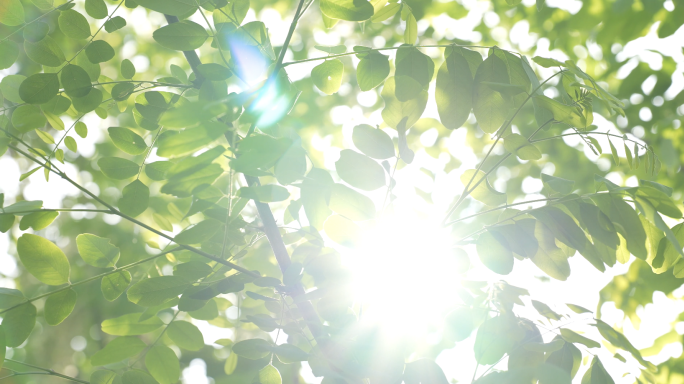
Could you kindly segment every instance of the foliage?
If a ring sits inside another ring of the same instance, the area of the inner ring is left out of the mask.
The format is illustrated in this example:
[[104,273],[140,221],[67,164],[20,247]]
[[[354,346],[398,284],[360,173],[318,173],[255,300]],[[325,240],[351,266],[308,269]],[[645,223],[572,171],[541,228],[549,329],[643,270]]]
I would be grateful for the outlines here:
[[[682,94],[672,83],[675,60],[662,54],[660,70],[638,61],[629,72],[620,64],[622,47],[653,29],[661,39],[673,36],[684,18],[682,5],[659,1],[586,1],[574,12],[528,1],[494,0],[469,39],[457,39],[439,25],[477,13],[470,2],[330,0],[269,1],[241,0],[0,0],[0,154],[23,168],[19,181],[3,176],[0,197],[0,231],[8,234],[21,272],[0,287],[0,342],[7,379],[28,383],[32,375],[48,375],[83,383],[177,383],[195,359],[202,359],[216,383],[301,383],[300,371],[323,379],[322,383],[449,383],[435,357],[470,337],[474,341],[475,383],[612,383],[620,377],[595,350],[610,351],[614,360],[641,370],[636,382],[684,382],[678,358],[656,366],[644,358],[681,339],[674,330],[657,339],[649,350],[638,350],[619,329],[601,320],[601,304],[611,300],[636,325],[638,308],[652,302],[654,292],[673,293],[684,281],[680,159]],[[402,204],[400,188],[415,187],[400,175],[413,169],[448,191],[440,197],[416,185],[414,195],[441,213],[460,269],[452,273],[459,290],[438,293],[458,297],[460,303],[447,309],[434,343],[363,321],[363,299],[353,296],[354,275],[343,254],[360,248],[373,226]],[[573,304],[542,302],[529,297],[529,291],[498,279],[532,263],[544,279],[568,280],[578,255],[590,267],[607,274],[618,264],[629,264],[629,271],[601,289],[599,309],[590,323],[603,343],[573,327],[577,318],[592,311]],[[512,33],[521,26],[551,43],[552,53],[535,56]],[[274,11],[288,22],[283,36],[275,36],[266,16]],[[229,331],[230,337],[209,341],[199,323]],[[44,178],[39,199],[28,198],[28,187]],[[341,36],[345,44],[323,45],[320,36]],[[492,272],[488,280],[472,277],[479,264]],[[329,136],[339,152],[319,144]],[[74,359],[63,352],[71,339]],[[478,159],[465,167],[468,152]],[[528,178],[541,187],[530,192]],[[338,124],[339,105],[347,116]],[[70,375],[52,366],[72,367]],[[75,348],[75,336],[88,342]],[[75,192],[60,196],[61,187]]]

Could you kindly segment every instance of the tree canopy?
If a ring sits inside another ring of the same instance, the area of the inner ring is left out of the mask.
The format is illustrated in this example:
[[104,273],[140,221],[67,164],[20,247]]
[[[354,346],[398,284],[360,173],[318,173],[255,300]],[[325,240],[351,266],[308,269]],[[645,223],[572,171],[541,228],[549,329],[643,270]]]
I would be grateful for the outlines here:
[[81,383],[444,384],[456,382],[529,384],[684,383],[680,303],[684,274],[684,245],[682,151],[684,5],[670,0],[319,0],[0,0],[0,233],[0,382],[27,383],[68,381]]

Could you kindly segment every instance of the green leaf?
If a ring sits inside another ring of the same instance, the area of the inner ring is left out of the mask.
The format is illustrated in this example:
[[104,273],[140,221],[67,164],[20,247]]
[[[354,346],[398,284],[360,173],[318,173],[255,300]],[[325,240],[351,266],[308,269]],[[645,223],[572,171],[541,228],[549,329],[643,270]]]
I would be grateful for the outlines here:
[[26,54],[29,58],[37,63],[50,67],[57,67],[64,63],[66,59],[63,52],[57,43],[49,36],[47,36],[39,42],[33,43],[27,40],[24,41],[24,49]]
[[169,161],[158,161],[151,163],[145,165],[145,174],[151,179],[157,181],[166,180],[166,172],[175,164]]
[[478,68],[474,78],[473,93],[473,112],[477,120],[479,127],[486,133],[494,133],[500,128],[507,118],[511,103],[507,100],[498,92],[483,82],[490,82],[508,84],[510,83],[507,67],[505,62],[495,54],[490,54]]
[[282,384],[282,379],[280,373],[273,365],[270,364],[260,370],[257,377],[260,384]]
[[105,276],[102,278],[101,285],[101,290],[105,299],[109,301],[113,301],[117,299],[128,287],[131,281],[131,274],[127,270],[123,270]]
[[375,218],[376,210],[375,205],[371,199],[360,193],[342,184],[335,183],[332,187],[329,206],[333,211],[342,215],[353,221],[358,221],[369,220]]
[[459,128],[464,124],[468,117],[472,108],[473,77],[472,68],[477,68],[482,62],[482,58],[479,53],[462,48],[450,47],[445,49],[445,60],[438,72],[436,82],[435,97],[441,122],[446,127],[450,129],[455,129]]
[[6,309],[22,303],[26,301],[26,299],[21,291],[16,289],[6,288],[0,288],[0,309]]
[[198,351],[204,347],[204,339],[202,334],[198,328],[191,323],[184,321],[174,321],[167,327],[167,334],[172,341],[180,348],[191,351]]
[[[548,110],[540,105],[536,99],[532,99],[533,104],[535,113],[535,119],[538,126],[542,126],[546,123],[546,130],[550,127],[549,123],[553,118],[552,113]],[[523,69],[526,74],[531,85],[531,89],[534,90],[536,89],[535,95],[543,95],[539,80],[536,74],[530,65],[526,57],[522,55],[522,65]]]
[[63,121],[59,117],[43,110],[43,113],[51,127],[55,129],[55,130],[62,131],[64,130],[64,125]]
[[300,145],[293,145],[288,149],[278,161],[275,166],[274,171],[276,178],[281,185],[288,185],[304,178],[307,169],[306,152]]
[[346,149],[340,152],[340,158],[335,164],[336,169],[340,178],[354,187],[368,191],[374,190],[386,185],[385,171],[377,162],[366,156],[352,150]]
[[[557,366],[568,374],[571,378],[576,375],[580,367],[582,360],[582,353],[578,348],[571,343],[564,343],[562,348],[549,354],[546,360],[546,364]],[[555,380],[540,380],[540,384],[554,384],[558,382]],[[558,335],[555,340],[562,340]]]
[[325,221],[332,212],[328,207],[328,203],[331,193],[331,188],[334,182],[327,171],[317,168],[313,168],[307,175],[302,184],[301,189],[301,198],[303,207],[310,225],[318,229],[322,229]]
[[613,384],[615,383],[603,366],[601,362],[597,356],[594,356],[589,369],[585,373],[582,379],[582,384]]
[[674,233],[657,212],[654,206],[647,200],[641,196],[637,195],[634,202],[641,214],[645,217],[659,229],[664,232],[666,237],[677,251],[680,255],[684,256],[684,252],[677,238]]
[[261,176],[262,172],[272,167],[278,160],[292,145],[292,141],[286,138],[276,138],[265,135],[253,135],[241,141],[238,150],[239,158],[230,161],[230,167],[236,171],[245,173],[250,175]]
[[160,276],[147,279],[133,285],[127,292],[127,296],[130,301],[141,306],[146,307],[157,305],[170,299],[178,296],[187,288],[189,284],[186,279],[176,276]]
[[333,241],[346,247],[353,247],[357,245],[361,238],[361,229],[353,222],[339,215],[332,215],[324,223],[323,228],[327,236]]
[[116,372],[107,370],[101,369],[93,372],[89,378],[90,384],[113,384],[117,378]]
[[218,122],[207,122],[198,127],[192,128],[188,128],[175,135],[170,135],[161,140],[158,145],[157,155],[163,157],[172,158],[186,155],[206,146],[221,136],[228,128],[225,124]]
[[46,322],[50,325],[54,326],[59,324],[65,320],[72,312],[75,306],[77,298],[76,291],[71,288],[51,295],[47,299],[44,306],[44,314]]
[[620,242],[617,231],[610,220],[599,208],[592,204],[584,203],[579,204],[581,219],[581,221],[585,224],[587,231],[596,243],[596,239],[612,249],[617,249]]
[[[133,369],[123,373],[121,381],[124,384],[159,384],[151,375],[146,372],[141,370]],[[118,384],[117,382],[112,384]]]
[[100,64],[90,62],[87,56],[80,54],[75,58],[75,63],[82,68],[87,72],[92,82],[98,82],[101,73],[101,69]]
[[564,340],[570,343],[579,343],[584,345],[590,348],[600,348],[600,343],[582,336],[571,330],[562,328],[560,330],[562,336]]
[[135,76],[136,72],[135,66],[133,64],[130,60],[126,59],[124,59],[121,63],[120,70],[122,77],[126,79],[131,79]]
[[618,231],[626,241],[628,250],[636,257],[645,260],[647,256],[646,245],[646,234],[637,214],[632,207],[620,198],[609,194],[597,194],[591,198],[601,210],[610,220]]
[[0,92],[2,92],[2,96],[6,99],[14,103],[20,104],[24,101],[21,97],[19,92],[19,88],[22,83],[26,78],[26,76],[20,75],[8,75],[3,78],[0,82]]
[[340,54],[345,53],[347,49],[345,45],[327,46],[315,45],[314,48],[320,51],[325,52],[331,54]]
[[103,173],[108,177],[117,180],[123,180],[137,175],[140,167],[132,161],[116,157],[104,157],[99,159],[97,163]]
[[0,23],[10,27],[22,25],[25,21],[25,15],[24,8],[20,0],[5,0],[0,3]]
[[534,236],[538,241],[538,248],[536,254],[529,259],[541,270],[551,277],[561,281],[566,281],[571,272],[568,257],[557,245],[552,232],[547,226],[536,220],[534,232]]
[[655,207],[657,211],[669,217],[676,219],[682,218],[682,213],[670,196],[663,190],[667,190],[667,187],[652,182],[650,183],[644,181],[640,181],[641,186],[639,188],[636,193],[639,196],[646,199]]
[[104,0],[85,0],[85,9],[88,15],[96,19],[102,19],[106,18],[109,14],[107,7]]
[[[141,6],[157,12],[174,16],[190,16],[190,14],[197,10],[199,2],[196,0],[137,0],[135,2]],[[200,1],[204,4],[205,0]]]
[[470,196],[483,203],[490,206],[498,206],[506,203],[506,194],[495,190],[490,184],[488,180],[481,181],[473,190],[473,186],[482,179],[486,175],[482,170],[476,172],[476,170],[467,170],[460,176],[461,183],[465,186],[467,186],[471,179],[473,180],[468,189],[472,189]]
[[4,213],[16,213],[20,216],[24,215],[23,211],[28,211],[37,210],[41,208],[43,204],[43,202],[39,200],[35,201],[28,201],[24,200],[15,203],[9,206],[3,208]]
[[91,31],[90,26],[86,18],[80,13],[74,10],[61,11],[58,21],[60,30],[68,37],[75,39],[88,39],[91,35]]
[[102,91],[94,87],[85,97],[72,98],[74,108],[79,112],[83,114],[93,111],[102,103],[103,99],[103,95]]
[[122,197],[118,203],[119,208],[122,213],[132,217],[136,217],[143,213],[147,208],[149,204],[149,200],[150,192],[148,187],[137,178],[123,189]]
[[417,37],[417,23],[415,17],[413,13],[409,13],[408,17],[406,18],[406,22],[404,36],[404,43],[412,45],[416,43]]
[[69,282],[70,268],[69,261],[60,248],[50,241],[39,236],[25,233],[17,241],[17,249],[21,262],[28,271],[39,280],[45,284],[52,285],[60,285]]
[[541,158],[541,153],[537,147],[530,143],[523,136],[518,134],[512,133],[504,138],[504,145],[505,149],[511,153],[515,153],[521,160],[537,160]]
[[19,347],[29,336],[35,325],[36,321],[36,307],[31,303],[25,303],[3,314],[3,318],[1,324],[5,334],[6,346],[13,348]]
[[395,95],[396,83],[395,77],[391,77],[386,80],[381,94],[385,102],[385,107],[382,111],[382,115],[383,119],[388,126],[396,129],[401,121],[406,118],[405,128],[408,129],[416,123],[421,116],[427,104],[428,95],[426,91],[420,91],[418,97],[408,101],[402,102],[397,99]]
[[23,81],[19,87],[18,96],[25,102],[31,104],[45,104],[58,94],[60,86],[58,75],[54,73],[38,73],[30,76]]
[[371,22],[377,23],[382,22],[392,17],[402,8],[402,4],[396,3],[389,3],[375,12],[371,18]]
[[90,361],[93,366],[101,366],[116,363],[135,356],[142,352],[146,347],[145,343],[136,337],[132,336],[116,337],[102,349],[97,352],[92,356]]
[[86,233],[87,234],[81,234],[76,237],[76,244],[80,255],[87,264],[97,267],[104,268],[114,267],[119,258],[119,248],[111,244],[109,239]]
[[37,42],[43,39],[49,32],[49,25],[45,23],[39,21],[35,21],[30,24],[26,25],[23,32],[24,39],[33,42]]
[[85,53],[88,59],[91,63],[96,64],[108,61],[114,57],[115,53],[114,49],[112,48],[110,44],[103,40],[97,40],[92,42],[85,48]]
[[188,20],[184,20],[179,22],[167,25],[157,30],[153,33],[153,39],[163,46],[172,50],[189,51],[197,49],[201,47],[209,36],[203,26]]
[[424,54],[414,47],[399,48],[396,55],[395,86],[395,97],[401,102],[406,102],[413,99],[420,98],[421,92],[428,90],[429,84],[434,74],[434,63],[430,57]]
[[36,212],[26,215],[21,219],[20,224],[20,230],[25,230],[30,227],[37,231],[45,228],[51,224],[55,220],[60,213],[56,211],[43,211],[41,212]]
[[45,143],[49,145],[55,143],[53,136],[48,133],[43,131],[37,130],[36,133],[39,138]]
[[198,65],[197,69],[202,76],[209,80],[214,81],[222,81],[227,79],[232,76],[232,72],[227,68],[219,64],[213,63],[207,63]]
[[5,41],[0,41],[0,69],[6,69],[11,67],[17,59],[19,54],[19,49],[16,43],[8,40],[3,40]]
[[502,315],[488,319],[479,327],[474,346],[474,350],[475,358],[479,364],[485,364],[490,365],[494,364],[514,347],[515,343],[523,338],[525,334],[518,328],[516,319],[511,316]]
[[535,300],[531,300],[531,302],[533,306],[538,313],[543,316],[550,320],[554,320],[558,321],[561,320],[561,316],[550,308],[549,306],[541,302]]
[[147,145],[142,137],[130,129],[121,127],[110,127],[108,130],[109,135],[116,147],[129,154],[134,155],[142,154],[147,149]]
[[290,195],[286,188],[273,184],[249,187],[241,187],[237,194],[239,196],[261,202],[266,202],[264,203],[283,201],[288,199]]
[[84,97],[91,91],[92,85],[88,73],[80,67],[72,64],[68,64],[61,70],[61,82],[67,95],[71,97]]
[[104,27],[105,28],[106,32],[111,33],[116,31],[126,26],[127,24],[126,20],[122,17],[120,16],[116,16],[105,22]]
[[501,243],[505,239],[498,239],[490,232],[484,232],[478,239],[476,245],[477,252],[480,259],[485,266],[496,273],[503,275],[507,275],[512,271],[514,263],[514,258],[511,251]]
[[337,92],[341,84],[344,67],[341,61],[337,59],[323,61],[323,63],[313,68],[311,75],[312,80],[315,86],[324,93],[330,95]]
[[85,123],[79,121],[79,122],[76,123],[74,128],[77,134],[82,138],[86,138],[88,132],[87,127]]
[[233,352],[238,355],[245,358],[255,360],[263,358],[269,355],[272,347],[270,343],[265,340],[261,339],[248,339],[235,343],[232,348]]
[[586,313],[593,313],[592,311],[580,306],[572,304],[566,303],[566,307],[567,306],[574,312],[579,314]]
[[12,115],[12,123],[15,129],[22,133],[27,133],[37,128],[41,128],[47,124],[47,120],[38,106],[30,105],[24,105],[15,109]]
[[324,15],[330,18],[351,21],[362,21],[370,19],[374,13],[374,9],[370,2],[363,0],[322,0],[320,5],[321,11]]
[[291,344],[282,344],[273,348],[273,352],[278,356],[278,360],[286,364],[290,364],[296,362],[307,361],[310,355],[308,354],[296,346]]
[[549,58],[545,58],[537,56],[536,56],[531,59],[535,62],[535,63],[541,66],[546,68],[557,67],[565,67],[565,64],[557,60]]
[[354,127],[352,137],[353,142],[357,149],[358,149],[367,156],[377,159],[387,159],[395,156],[395,149],[392,140],[388,134],[378,128],[374,128],[366,124],[361,124]]
[[590,124],[587,124],[587,120],[584,115],[579,113],[574,105],[567,105],[542,95],[534,95],[534,99],[544,108],[548,109],[553,115],[554,120],[567,124],[573,127],[581,128],[585,128]]
[[132,336],[145,334],[156,330],[164,324],[158,317],[154,316],[142,321],[140,319],[140,313],[132,313],[103,321],[101,325],[102,331],[110,335],[123,336]]
[[542,173],[541,174],[541,179],[544,185],[551,189],[551,190],[561,194],[562,195],[567,195],[573,192],[574,186],[574,181],[561,178]]
[[[389,57],[376,51],[363,54],[357,66],[356,72],[358,87],[363,91],[368,91],[373,89],[382,83],[386,79],[390,72]],[[399,4],[393,4],[399,6]]]
[[75,140],[70,136],[66,136],[64,140],[64,143],[67,148],[74,153],[77,152],[77,144]]
[[145,366],[154,379],[161,384],[171,384],[177,382],[180,377],[180,364],[176,355],[170,348],[162,345],[156,345],[147,352],[145,359]]

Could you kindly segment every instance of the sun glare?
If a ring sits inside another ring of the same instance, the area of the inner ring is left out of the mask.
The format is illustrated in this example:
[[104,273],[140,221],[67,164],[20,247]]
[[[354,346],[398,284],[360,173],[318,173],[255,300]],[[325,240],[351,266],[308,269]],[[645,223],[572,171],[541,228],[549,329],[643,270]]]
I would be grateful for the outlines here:
[[431,326],[439,323],[443,317],[458,301],[455,293],[459,283],[459,262],[450,243],[446,231],[433,223],[413,218],[386,217],[377,223],[374,229],[370,230],[359,246],[346,252],[345,259],[354,276],[355,299],[357,304],[360,319],[364,322],[376,323],[397,333],[418,335],[427,333]]

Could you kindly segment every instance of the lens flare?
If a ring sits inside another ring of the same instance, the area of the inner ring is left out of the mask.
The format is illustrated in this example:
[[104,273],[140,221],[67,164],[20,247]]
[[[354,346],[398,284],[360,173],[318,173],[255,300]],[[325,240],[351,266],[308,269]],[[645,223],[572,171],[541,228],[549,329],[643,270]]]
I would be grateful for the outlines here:
[[374,229],[369,231],[358,248],[345,252],[345,262],[354,274],[355,297],[361,308],[360,313],[361,321],[379,324],[401,334],[421,335],[429,331],[431,326],[441,324],[444,315],[458,303],[455,292],[460,285],[458,275],[459,261],[455,255],[447,232],[433,223],[414,218],[389,217],[380,221]]

